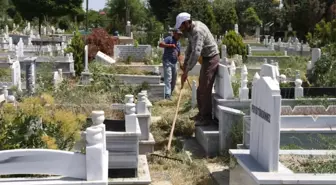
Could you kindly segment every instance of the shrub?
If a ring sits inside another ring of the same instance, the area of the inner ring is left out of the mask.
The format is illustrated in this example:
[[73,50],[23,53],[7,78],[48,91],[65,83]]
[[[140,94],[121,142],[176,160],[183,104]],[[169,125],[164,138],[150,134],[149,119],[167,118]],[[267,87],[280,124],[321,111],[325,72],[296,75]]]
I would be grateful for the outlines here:
[[66,53],[73,53],[74,59],[74,66],[76,74],[76,76],[79,76],[83,70],[84,68],[84,41],[81,35],[77,29],[75,33],[75,34],[71,41],[71,44],[65,50]]
[[323,47],[331,43],[335,43],[336,41],[336,20],[334,20],[331,22],[327,22],[324,20],[323,20],[317,24],[316,25],[313,33],[308,33],[307,36],[308,44],[309,42],[310,46],[314,48]]
[[4,104],[4,105],[0,112],[0,137],[1,141],[0,146],[0,150],[23,148],[42,148],[66,150],[71,150],[75,142],[80,136],[80,131],[86,120],[85,116],[80,114],[73,114],[72,112],[65,109],[56,109],[53,98],[46,94],[44,94],[39,97],[32,97],[26,98],[21,102],[16,105],[10,104]]
[[113,48],[117,41],[117,38],[113,37],[111,37],[105,29],[99,28],[95,28],[97,29],[93,29],[91,34],[89,35],[87,39],[87,43],[89,46],[89,61],[92,61],[95,57],[95,56],[99,50],[100,51],[106,54],[106,55],[113,56]]
[[229,57],[231,57],[236,54],[242,55],[244,62],[246,59],[247,53],[247,49],[245,44],[243,42],[243,38],[234,31],[230,30],[225,36],[222,42],[227,48],[227,53]]
[[309,80],[314,86],[318,86],[331,87],[336,86],[336,70],[335,72],[336,64],[336,58],[335,51],[336,47],[335,45],[331,45],[324,48],[323,47],[324,52],[322,52],[322,54],[321,59],[316,62],[313,69],[313,72]]

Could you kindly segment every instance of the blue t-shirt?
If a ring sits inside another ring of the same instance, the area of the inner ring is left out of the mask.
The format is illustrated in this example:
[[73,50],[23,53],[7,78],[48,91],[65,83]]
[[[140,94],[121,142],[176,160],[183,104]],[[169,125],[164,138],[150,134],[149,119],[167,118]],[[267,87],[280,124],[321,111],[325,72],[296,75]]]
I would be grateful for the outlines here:
[[164,39],[164,43],[167,44],[175,44],[176,46],[176,48],[165,48],[164,50],[163,57],[163,61],[165,62],[169,62],[173,64],[177,64],[178,54],[180,51],[180,42],[174,39],[173,36],[168,36]]

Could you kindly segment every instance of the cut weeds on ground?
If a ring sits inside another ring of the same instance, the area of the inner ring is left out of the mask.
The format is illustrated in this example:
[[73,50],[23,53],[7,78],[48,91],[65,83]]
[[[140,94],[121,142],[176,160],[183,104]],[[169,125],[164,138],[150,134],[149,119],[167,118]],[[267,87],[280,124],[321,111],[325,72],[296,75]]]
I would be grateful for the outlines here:
[[[163,155],[168,143],[168,140],[174,117],[179,93],[182,93],[182,97],[178,116],[175,127],[174,136],[172,143],[172,147],[169,154],[169,157],[177,158],[186,162],[184,163],[180,163],[170,160],[149,156],[149,161],[151,176],[153,183],[160,181],[169,181],[175,185],[209,185],[214,184],[206,167],[207,161],[202,159],[193,159],[190,161],[187,154],[183,149],[184,144],[181,140],[191,138],[194,134],[195,127],[194,122],[189,119],[190,117],[195,115],[199,110],[191,108],[191,89],[186,85],[182,91],[176,90],[175,94],[173,97],[172,101],[163,100],[157,102],[153,102],[152,115],[161,117],[160,120],[151,124],[151,130],[156,142],[155,149],[156,153],[162,153]],[[179,85],[175,88],[179,90]],[[192,81],[193,77],[188,79]]]

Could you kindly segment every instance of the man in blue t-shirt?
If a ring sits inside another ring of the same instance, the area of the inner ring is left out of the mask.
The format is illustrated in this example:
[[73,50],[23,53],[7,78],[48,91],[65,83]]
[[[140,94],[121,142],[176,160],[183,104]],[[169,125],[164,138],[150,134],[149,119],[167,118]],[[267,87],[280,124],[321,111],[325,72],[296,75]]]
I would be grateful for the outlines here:
[[182,34],[183,33],[178,30],[174,30],[172,36],[168,36],[164,39],[165,40],[158,45],[163,48],[164,48],[163,59],[164,78],[165,88],[165,99],[169,99],[170,100],[176,84],[177,72],[177,61],[179,60],[180,54],[180,44],[179,40]]

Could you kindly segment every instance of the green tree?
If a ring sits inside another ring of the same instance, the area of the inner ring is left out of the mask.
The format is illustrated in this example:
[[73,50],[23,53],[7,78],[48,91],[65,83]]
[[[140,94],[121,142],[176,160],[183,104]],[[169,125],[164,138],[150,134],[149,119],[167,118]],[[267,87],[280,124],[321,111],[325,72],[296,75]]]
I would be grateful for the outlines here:
[[[147,11],[143,3],[139,0],[112,0],[108,1],[107,6],[109,8],[108,12],[108,16],[111,20],[113,24],[112,25],[112,30],[117,30],[120,32],[125,32],[126,22],[129,21],[134,25],[141,25],[145,23],[147,19]],[[128,7],[129,13],[129,18],[130,20],[126,20],[126,11]]]
[[68,1],[60,0],[12,0],[13,3],[16,9],[25,19],[29,20],[33,20],[36,16],[39,20],[39,32],[41,33],[40,27],[41,27],[42,22],[45,17],[59,17],[65,15],[70,15],[74,13],[78,12],[78,9],[81,8],[83,0],[66,0]]
[[150,11],[154,14],[158,21],[165,23],[169,21],[171,17],[170,16],[171,12],[172,14],[173,9],[177,2],[175,1],[177,0],[148,0],[150,7]]
[[336,20],[330,21],[332,22],[327,22],[324,20],[323,20],[317,24],[316,25],[314,31],[307,34],[307,38],[308,42],[310,45],[310,47],[314,47],[314,48],[318,47],[320,48],[330,44],[335,44],[336,42]]
[[65,50],[66,53],[73,53],[74,61],[74,66],[76,74],[76,76],[79,76],[83,70],[84,68],[84,48],[85,46],[84,41],[81,35],[77,29],[75,33],[75,34],[71,41],[70,45]]
[[242,32],[250,34],[253,34],[255,29],[257,26],[261,26],[261,21],[258,16],[254,8],[252,7],[250,7],[244,11],[242,15],[242,19],[240,23],[240,26],[242,30]]
[[227,54],[231,57],[236,54],[242,55],[244,61],[245,60],[246,60],[247,53],[247,49],[245,44],[243,42],[243,38],[238,34],[235,31],[231,30],[225,36],[222,42],[227,48]]
[[22,21],[22,18],[19,12],[16,12],[16,13],[13,20],[16,25],[20,25]]
[[234,29],[234,24],[238,23],[238,18],[235,7],[235,1],[231,0],[224,1],[222,0],[215,0],[214,3],[214,13],[216,18],[217,24],[218,22],[220,29],[219,27],[221,33],[225,33],[225,31]]
[[288,0],[284,2],[286,3],[284,8],[286,21],[287,23],[291,23],[292,27],[296,32],[297,37],[304,39],[308,32],[312,32],[316,24],[321,21],[322,18],[325,13],[325,8],[326,4],[325,4],[324,0],[294,0],[290,1]]

